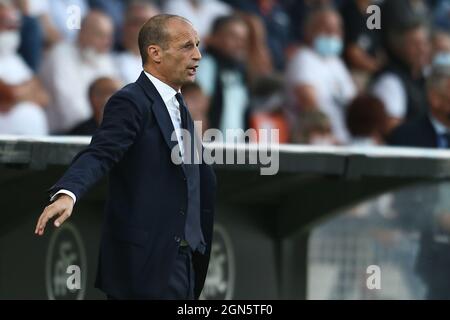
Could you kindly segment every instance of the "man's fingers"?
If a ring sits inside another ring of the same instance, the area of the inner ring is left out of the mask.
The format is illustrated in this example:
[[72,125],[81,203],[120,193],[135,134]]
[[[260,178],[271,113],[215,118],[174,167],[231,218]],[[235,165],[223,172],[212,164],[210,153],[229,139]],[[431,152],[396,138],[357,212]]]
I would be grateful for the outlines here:
[[68,209],[66,209],[60,216],[59,218],[55,220],[54,225],[57,227],[61,226],[64,221],[70,216],[70,210]]
[[36,230],[39,235],[43,235],[45,227],[49,219],[50,219],[56,215],[61,213],[62,209],[54,207],[55,206],[50,206],[46,208],[41,216],[40,216],[37,227],[37,230]]
[[35,233],[38,233],[40,231],[42,222],[44,217],[47,213],[48,207],[46,207],[43,212],[40,216],[37,223],[35,231]]

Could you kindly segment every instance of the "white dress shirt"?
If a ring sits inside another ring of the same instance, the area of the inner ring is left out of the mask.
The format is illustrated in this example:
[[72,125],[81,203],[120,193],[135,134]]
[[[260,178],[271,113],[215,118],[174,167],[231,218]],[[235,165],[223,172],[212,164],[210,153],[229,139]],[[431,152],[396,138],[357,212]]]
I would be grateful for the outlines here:
[[[148,73],[144,71],[145,74],[149,79],[155,87],[164,102],[171,119],[176,135],[181,155],[183,158],[184,152],[184,147],[181,138],[181,117],[180,113],[179,104],[175,96],[177,93],[177,91],[165,83]],[[50,201],[53,201],[57,195],[61,194],[65,194],[71,197],[75,203],[77,199],[74,193],[68,190],[64,189],[60,190],[52,197]]]

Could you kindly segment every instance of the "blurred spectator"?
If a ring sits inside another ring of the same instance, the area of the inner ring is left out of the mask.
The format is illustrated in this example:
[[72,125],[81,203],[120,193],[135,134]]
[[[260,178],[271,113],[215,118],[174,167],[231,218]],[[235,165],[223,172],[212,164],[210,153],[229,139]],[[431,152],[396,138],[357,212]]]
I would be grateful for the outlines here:
[[224,132],[228,129],[244,129],[245,125],[244,123],[245,113],[248,106],[248,91],[244,63],[246,58],[248,35],[249,31],[246,23],[239,16],[226,16],[219,18],[214,22],[211,39],[198,69],[197,80],[210,101],[209,123],[212,128],[218,128]]
[[422,23],[415,23],[407,27],[392,32],[389,37],[390,51],[393,53],[387,66],[382,69],[380,73],[375,76],[372,89],[374,94],[383,101],[390,119],[390,128],[394,128],[404,120],[408,120],[416,118],[426,111],[426,98],[424,72],[430,61],[430,42],[427,29]]
[[413,121],[407,122],[395,129],[390,136],[389,140],[390,144],[408,146],[414,146],[426,148],[450,148],[450,65],[448,66],[438,66],[433,68],[427,80],[427,88],[429,111]]
[[388,118],[382,101],[375,97],[365,94],[357,96],[350,104],[347,108],[347,114],[346,118],[347,126],[352,137],[352,144],[363,146],[380,145],[384,143],[387,128]]
[[14,2],[20,13],[21,19],[21,41],[18,52],[30,68],[35,72],[37,71],[42,58],[44,39],[44,33],[38,18],[29,15],[27,1],[23,0],[15,0]]
[[104,107],[111,96],[123,86],[120,81],[116,79],[107,77],[102,77],[95,80],[89,87],[88,94],[89,100],[93,115],[91,118],[80,124],[70,131],[69,135],[92,135],[95,131],[100,125],[102,121]]
[[284,0],[280,2],[282,2],[285,8],[286,12],[290,15],[291,27],[291,34],[292,40],[298,43],[303,43],[305,39],[305,32],[304,28],[306,19],[311,13],[319,8],[327,6],[330,7],[335,3],[331,0]]
[[128,5],[125,17],[125,23],[123,29],[122,46],[124,51],[117,54],[115,58],[116,67],[120,77],[124,84],[127,84],[136,81],[142,71],[142,60],[140,54],[138,43],[138,36],[141,26],[160,11],[154,6],[146,1],[133,1]]
[[281,71],[285,65],[285,50],[289,43],[290,39],[290,18],[282,6],[275,0],[251,0],[249,1],[244,1],[238,2],[237,8],[245,12],[259,16],[262,20],[264,24],[266,32],[266,37],[264,40],[267,44],[271,53],[272,62],[276,69]]
[[46,58],[42,66],[41,75],[44,83],[51,95],[52,100],[47,112],[51,133],[65,133],[92,116],[92,111],[90,107],[87,94],[90,83],[95,79],[101,76],[115,76],[115,68],[109,51],[112,45],[113,27],[111,20],[107,15],[98,11],[91,11],[82,22],[81,28],[77,43],[63,42],[54,47]]
[[20,34],[19,29],[20,19],[18,11],[16,10],[11,1],[5,0],[1,0],[0,3],[0,134],[17,134],[46,135],[48,131],[47,123],[44,111],[42,109],[48,102],[48,97],[38,80],[34,77],[32,72],[17,52],[20,41]]
[[123,36],[122,32],[122,28],[124,24],[124,14],[126,10],[126,4],[134,2],[131,0],[87,0],[91,10],[98,10],[103,12],[111,18],[113,22],[115,33],[114,42],[116,48],[121,41]]
[[338,142],[333,135],[332,130],[331,124],[326,114],[318,110],[309,110],[299,113],[299,119],[296,123],[296,127],[294,127],[293,138],[293,142],[302,144],[319,145],[334,145],[338,144]]
[[432,33],[431,41],[432,47],[432,61],[433,65],[450,65],[450,33],[443,31],[437,30]]
[[216,0],[167,0],[163,8],[163,12],[182,16],[189,20],[197,31],[202,42],[210,33],[214,21],[217,17],[228,15],[232,13],[232,8],[223,2]]
[[[62,38],[54,23],[50,15],[50,11],[49,0],[16,0],[17,5],[21,10],[25,16],[27,16],[38,19],[39,22],[39,26],[42,31],[43,39],[42,45],[46,48],[50,47],[57,43]],[[23,34],[26,32],[22,32]]]
[[[284,84],[282,80],[272,76],[267,76],[260,79],[253,85],[249,112],[249,127],[257,130],[258,134],[254,142],[259,142],[288,143],[290,138],[290,132],[287,121],[284,114],[284,107],[286,103],[284,92]],[[270,130],[278,130],[278,141],[271,141]],[[261,136],[261,129],[265,131]]]
[[312,110],[319,109],[325,113],[331,123],[333,134],[340,143],[346,143],[349,138],[344,119],[345,112],[344,108],[347,104],[356,94],[356,88],[349,72],[340,57],[343,47],[342,23],[339,15],[334,9],[326,7],[317,10],[311,13],[306,22],[306,47],[300,49],[292,59],[287,69],[287,82],[294,114],[293,119],[299,119],[295,114],[302,110]]
[[248,77],[250,84],[254,83],[259,77],[266,76],[273,73],[273,68],[269,50],[266,43],[266,36],[265,29],[259,17],[254,15],[242,14],[241,16],[247,24],[249,32],[248,36],[247,55],[246,64]]
[[392,46],[390,36],[392,33],[396,33],[412,25],[420,23],[424,24],[430,21],[430,12],[426,1],[422,0],[398,0],[392,1],[386,0],[381,3],[381,35],[383,44],[386,48],[388,55],[395,54],[395,52],[391,52]]
[[78,35],[79,29],[75,22],[81,21],[86,16],[89,11],[87,0],[39,0],[42,1],[48,1],[48,8],[50,17],[63,40],[71,41],[75,41]]
[[368,6],[372,4],[373,0],[349,0],[341,7],[341,13],[344,21],[345,47],[344,56],[348,65],[353,72],[356,82],[360,83],[359,88],[363,89],[370,77],[370,75],[379,70],[381,63],[381,46],[378,29],[371,30],[367,28],[367,21],[368,17],[367,10]]
[[198,131],[197,133],[202,137],[204,132],[209,128],[208,114],[209,106],[209,102],[208,98],[204,93],[198,83],[193,82],[184,85],[182,89],[183,97],[189,110],[191,115],[194,122],[201,122],[201,127],[197,127]]
[[[426,199],[411,208],[420,213],[421,220],[413,224],[422,231],[420,243],[420,248],[416,263],[417,272],[428,288],[427,299],[450,299],[450,283],[447,276],[450,265],[450,214],[448,208],[435,208],[439,203],[443,203],[448,196],[448,190],[441,191],[438,185],[431,185],[426,193],[422,190],[413,194],[399,195],[397,201],[399,208],[409,208],[405,204],[415,204],[418,199]],[[427,87],[429,107],[429,114],[422,115],[419,119],[403,124],[394,131],[388,140],[391,145],[399,146],[450,149],[450,66],[438,66],[433,68],[427,80]],[[410,220],[411,210],[399,210],[400,216],[406,221]]]

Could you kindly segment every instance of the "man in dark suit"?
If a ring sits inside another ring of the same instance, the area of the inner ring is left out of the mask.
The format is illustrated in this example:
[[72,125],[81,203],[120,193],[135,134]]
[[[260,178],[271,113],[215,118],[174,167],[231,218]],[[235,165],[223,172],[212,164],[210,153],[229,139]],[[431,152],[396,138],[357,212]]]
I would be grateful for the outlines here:
[[[450,278],[447,273],[450,268],[450,211],[443,198],[447,198],[446,190],[441,191],[441,185],[430,185],[410,190],[403,190],[396,193],[394,204],[397,210],[399,223],[404,227],[410,227],[421,231],[420,249],[416,262],[417,272],[427,286],[427,299],[450,299]],[[387,140],[390,145],[412,147],[450,149],[450,66],[440,66],[433,68],[427,80],[427,88],[429,108],[429,113],[411,122],[407,122],[395,129]]]
[[[194,81],[198,64],[201,58],[199,50],[199,38],[191,23],[182,17],[170,15],[159,15],[150,19],[142,28],[139,35],[139,44],[144,70],[136,82],[128,85],[112,96],[105,108],[102,124],[94,135],[88,148],[78,154],[62,178],[49,191],[53,202],[41,213],[35,232],[41,236],[49,219],[57,217],[54,223],[57,228],[71,215],[75,201],[79,201],[102,176],[109,172],[109,188],[102,231],[96,285],[112,299],[198,299],[205,280],[211,246],[216,182],[213,170],[204,163],[197,164],[188,155],[196,153],[186,140],[181,141],[181,128],[194,137],[193,123],[180,92],[183,84]],[[178,165],[174,155],[181,154],[182,164]]]

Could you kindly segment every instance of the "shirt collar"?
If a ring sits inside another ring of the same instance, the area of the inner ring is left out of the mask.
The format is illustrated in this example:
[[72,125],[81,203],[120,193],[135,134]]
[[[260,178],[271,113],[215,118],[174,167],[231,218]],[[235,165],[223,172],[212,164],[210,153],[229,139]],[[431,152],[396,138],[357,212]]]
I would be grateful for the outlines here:
[[429,116],[431,123],[433,126],[435,130],[438,135],[442,135],[448,133],[448,128],[434,117],[430,114]]
[[167,84],[163,82],[149,73],[145,71],[144,72],[149,79],[153,84],[160,95],[165,104],[173,98],[177,93],[177,91],[175,90]]

